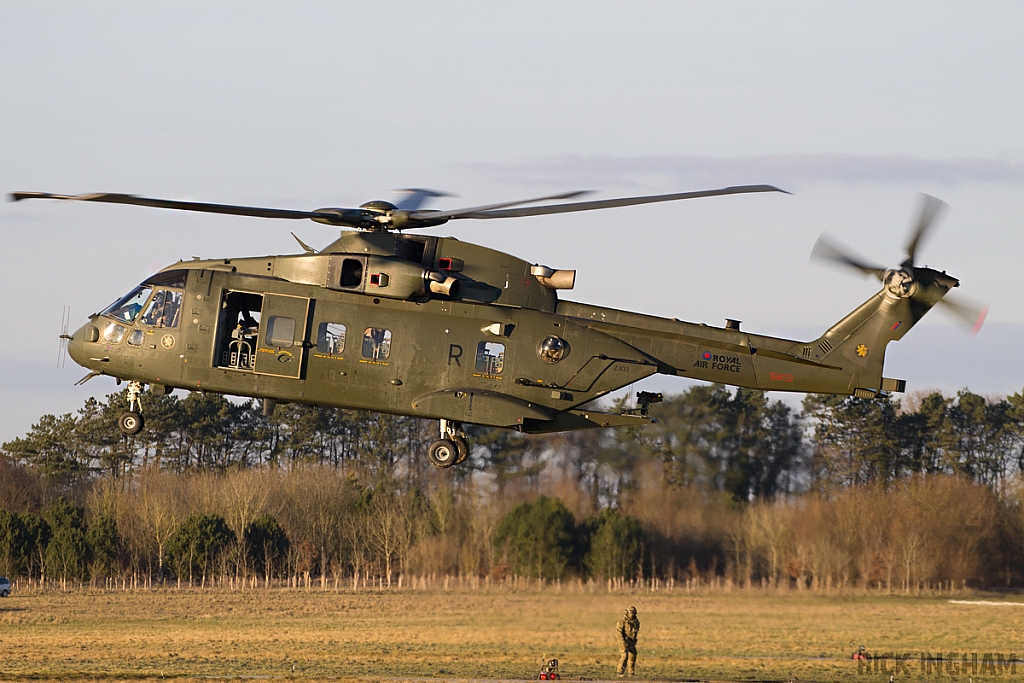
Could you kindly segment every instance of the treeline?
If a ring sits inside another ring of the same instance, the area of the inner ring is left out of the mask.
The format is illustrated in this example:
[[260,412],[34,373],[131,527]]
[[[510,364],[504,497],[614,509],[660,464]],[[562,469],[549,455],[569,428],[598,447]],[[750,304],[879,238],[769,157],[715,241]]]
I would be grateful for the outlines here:
[[376,579],[389,586],[400,577],[431,575],[565,577],[633,578],[643,558],[643,532],[636,520],[610,508],[577,524],[574,515],[557,499],[542,496],[499,513],[472,489],[453,489],[444,483],[427,496],[416,489],[403,492],[383,481],[371,487],[330,467],[306,466],[287,471],[267,469],[181,475],[150,469],[132,480],[105,478],[90,491],[83,507],[58,497],[39,514],[0,511],[0,573],[40,581],[144,582],[174,581],[205,585],[212,580],[268,585],[274,582],[325,587]]
[[701,385],[652,408],[660,423],[646,429],[590,431],[531,437],[500,430],[475,430],[469,466],[435,471],[423,455],[437,428],[424,420],[285,405],[270,419],[252,402],[236,404],[209,394],[145,398],[146,432],[126,438],[115,427],[124,399],[90,400],[76,415],[46,416],[24,437],[3,445],[0,460],[0,573],[37,581],[89,581],[139,585],[160,582],[341,586],[376,580],[387,586],[428,576],[574,578],[593,581],[700,580],[822,589],[846,585],[908,590],[924,585],[1003,585],[1024,582],[1024,519],[1020,483],[1024,444],[1024,394],[992,400],[965,391],[952,398],[930,393],[904,402],[808,397],[800,414],[758,392]]
[[[987,398],[965,390],[950,398],[935,392],[894,400],[808,395],[799,414],[780,401],[770,401],[763,392],[698,385],[651,408],[658,425],[626,430],[598,430],[533,437],[502,430],[470,429],[474,448],[469,462],[446,473],[458,481],[484,471],[499,490],[535,490],[542,471],[552,466],[572,472],[578,480],[594,480],[604,504],[614,503],[619,492],[630,485],[634,470],[655,459],[662,467],[665,485],[724,491],[738,501],[879,482],[886,484],[917,474],[953,474],[1000,489],[1024,468],[1024,391],[1005,398]],[[437,434],[436,422],[404,417],[295,405],[280,406],[272,418],[264,415],[257,401],[234,403],[218,395],[195,392],[182,396],[144,397],[145,430],[132,438],[121,435],[115,423],[127,406],[123,392],[109,395],[105,401],[89,399],[77,414],[45,415],[25,436],[1,445],[0,453],[44,476],[50,492],[66,493],[98,476],[125,476],[154,466],[177,473],[315,464],[403,479],[403,487],[421,486],[432,478],[424,453]]]
[[[371,485],[350,472],[315,465],[179,475],[151,468],[129,478],[99,478],[89,490],[82,506],[58,497],[38,513],[0,510],[0,573],[37,582],[146,586],[162,583],[344,587],[370,583],[409,585],[426,576],[462,576],[502,581],[511,576],[626,582],[649,579],[709,582],[720,576],[738,585],[763,585],[816,589],[855,585],[906,591],[941,584],[984,586],[1020,583],[1024,546],[1024,511],[1018,489],[1001,498],[986,486],[948,475],[917,477],[885,488],[877,483],[830,494],[812,493],[791,499],[738,504],[726,495],[685,487],[661,487],[657,467],[644,471],[618,505],[595,511],[578,496],[576,510],[554,495],[541,494],[521,502],[499,501],[472,480],[456,487],[441,481],[428,490],[403,490],[384,481]],[[567,490],[562,479],[540,488],[550,493]]]

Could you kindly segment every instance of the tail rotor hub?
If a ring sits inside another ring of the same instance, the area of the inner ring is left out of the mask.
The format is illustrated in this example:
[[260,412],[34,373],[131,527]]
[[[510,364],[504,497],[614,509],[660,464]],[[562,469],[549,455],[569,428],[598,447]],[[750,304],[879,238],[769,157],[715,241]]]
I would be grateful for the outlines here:
[[908,298],[914,295],[917,290],[917,283],[911,268],[904,267],[897,269],[890,269],[886,271],[883,277],[883,282],[886,293],[898,299]]
[[918,304],[911,310],[915,320],[936,304],[941,304],[970,328],[972,335],[977,333],[985,319],[988,310],[987,306],[947,297],[951,289],[959,286],[959,281],[945,272],[915,265],[918,252],[931,230],[935,219],[945,205],[941,200],[923,194],[919,215],[911,227],[910,237],[905,248],[906,257],[897,268],[882,268],[827,240],[824,235],[820,237],[812,252],[812,256],[832,261],[876,278],[882,282],[882,295],[890,302],[910,300]]

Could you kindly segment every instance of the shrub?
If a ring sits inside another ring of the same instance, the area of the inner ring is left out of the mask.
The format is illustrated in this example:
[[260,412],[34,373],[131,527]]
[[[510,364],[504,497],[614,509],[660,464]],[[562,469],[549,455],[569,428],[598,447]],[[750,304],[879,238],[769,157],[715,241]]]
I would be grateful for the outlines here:
[[632,579],[640,574],[646,543],[645,535],[640,523],[636,518],[620,513],[616,508],[606,508],[595,519],[594,530],[590,538],[590,549],[585,558],[584,563],[591,575],[602,580],[613,579]]
[[275,569],[281,567],[289,551],[290,543],[287,534],[272,515],[265,513],[256,516],[245,530],[244,535],[245,544],[250,564],[254,571],[262,573],[267,580],[275,574]]
[[187,574],[190,584],[195,573],[200,573],[204,586],[207,576],[212,574],[217,561],[225,550],[237,538],[222,516],[210,514],[192,514],[168,540],[166,548],[168,564],[180,579]]
[[562,578],[574,554],[577,541],[575,518],[559,499],[540,496],[535,502],[522,504],[512,509],[499,523],[494,539],[495,548],[505,553],[512,570],[519,574],[537,578]]

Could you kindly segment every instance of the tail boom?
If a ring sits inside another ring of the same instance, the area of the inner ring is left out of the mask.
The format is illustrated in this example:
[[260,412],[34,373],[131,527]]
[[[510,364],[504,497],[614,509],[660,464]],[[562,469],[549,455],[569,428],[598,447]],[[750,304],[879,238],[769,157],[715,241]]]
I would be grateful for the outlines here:
[[721,328],[565,301],[558,303],[557,313],[629,344],[658,363],[658,373],[763,390],[821,393],[872,397],[905,390],[905,381],[883,377],[885,351],[889,342],[899,340],[949,289],[931,284],[919,297],[897,297],[883,289],[830,328],[816,340],[804,342],[741,332],[737,326]]

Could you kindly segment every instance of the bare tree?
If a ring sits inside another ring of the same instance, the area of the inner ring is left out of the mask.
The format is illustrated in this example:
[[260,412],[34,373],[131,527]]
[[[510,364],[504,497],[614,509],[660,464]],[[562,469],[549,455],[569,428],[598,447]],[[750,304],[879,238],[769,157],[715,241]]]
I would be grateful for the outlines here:
[[137,481],[137,489],[141,527],[149,542],[157,563],[157,576],[164,577],[164,560],[166,543],[182,523],[189,513],[182,497],[184,478],[150,467],[140,472]]

